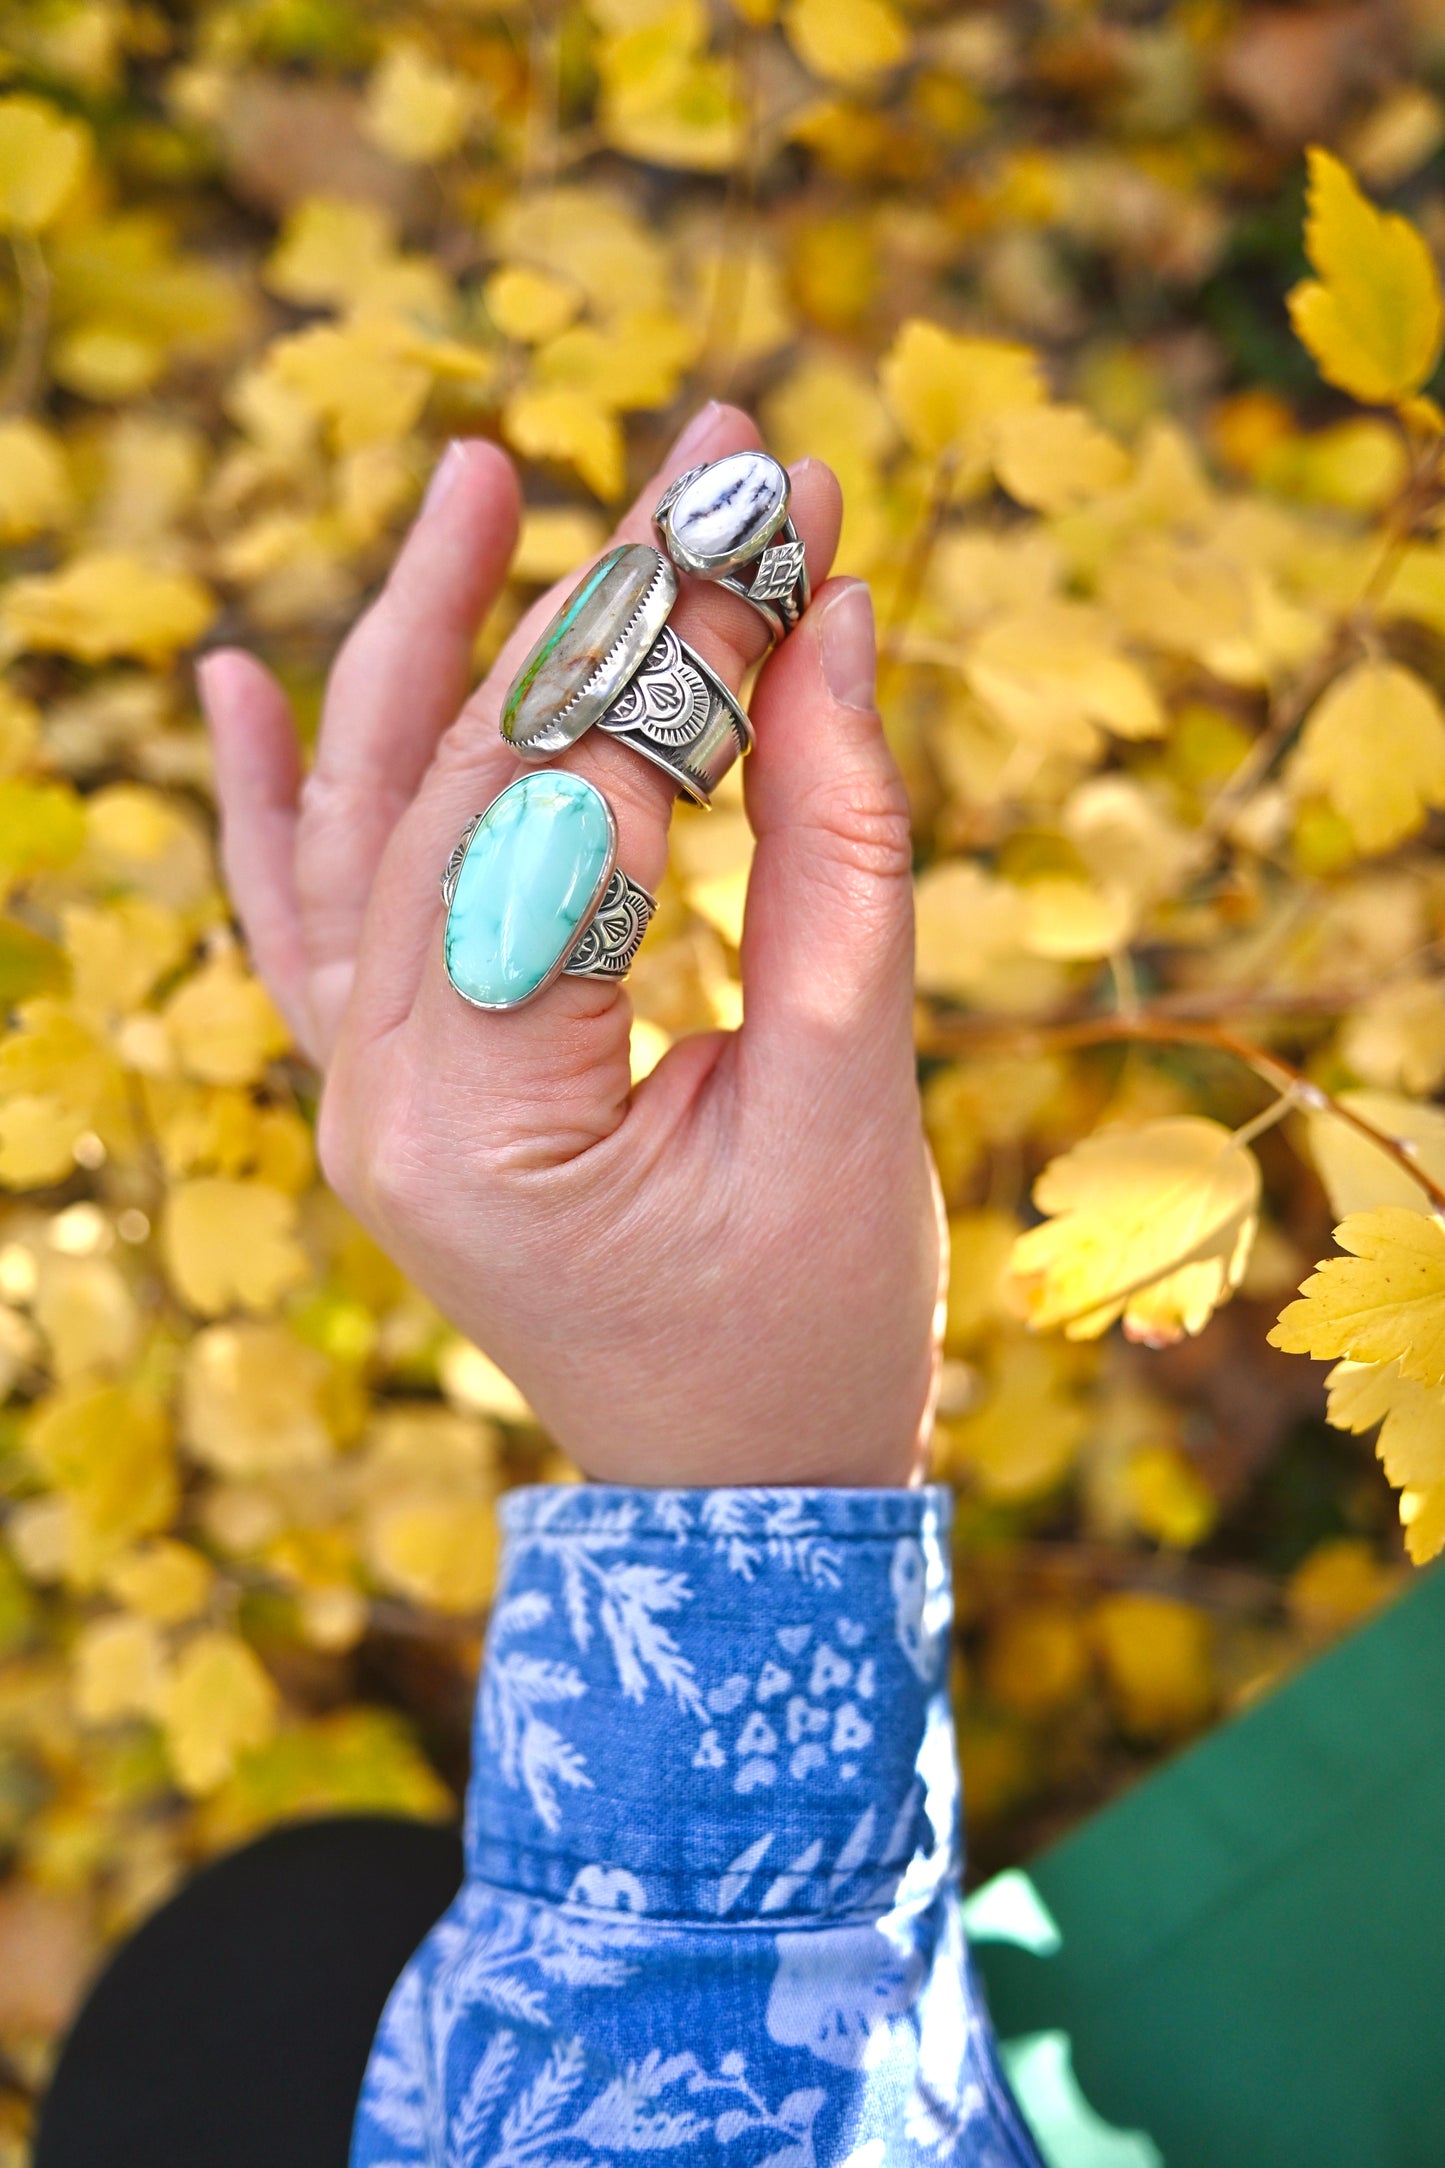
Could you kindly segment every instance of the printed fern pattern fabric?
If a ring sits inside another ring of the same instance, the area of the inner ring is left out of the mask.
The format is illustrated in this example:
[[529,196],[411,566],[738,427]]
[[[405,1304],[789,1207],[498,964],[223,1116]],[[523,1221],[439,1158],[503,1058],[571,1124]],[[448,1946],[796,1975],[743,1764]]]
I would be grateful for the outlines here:
[[517,1490],[502,1502],[507,1547],[478,1699],[463,1891],[403,1973],[383,2018],[359,2105],[351,2168],[590,2168],[642,2156],[719,2168],[1041,2168],[1005,2081],[968,1959],[961,1920],[958,1782],[947,1690],[950,1617],[947,1491],[648,1491],[588,1486]]

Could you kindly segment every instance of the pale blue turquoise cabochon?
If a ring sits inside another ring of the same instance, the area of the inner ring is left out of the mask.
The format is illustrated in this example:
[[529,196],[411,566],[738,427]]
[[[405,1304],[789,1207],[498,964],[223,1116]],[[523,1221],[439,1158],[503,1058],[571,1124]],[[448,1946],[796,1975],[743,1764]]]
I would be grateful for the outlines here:
[[481,817],[458,873],[445,927],[445,964],[451,983],[468,1001],[487,1008],[509,1008],[532,998],[559,967],[601,896],[615,858],[615,827],[606,799],[584,778],[551,768],[524,775],[502,792]]

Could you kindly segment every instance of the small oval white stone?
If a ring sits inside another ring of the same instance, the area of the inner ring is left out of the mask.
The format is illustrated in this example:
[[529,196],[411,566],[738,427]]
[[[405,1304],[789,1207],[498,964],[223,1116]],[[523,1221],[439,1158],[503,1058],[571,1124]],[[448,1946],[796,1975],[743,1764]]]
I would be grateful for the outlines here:
[[669,537],[686,570],[726,572],[746,561],[772,539],[785,520],[790,486],[786,471],[766,453],[742,450],[709,464],[683,488],[666,514]]

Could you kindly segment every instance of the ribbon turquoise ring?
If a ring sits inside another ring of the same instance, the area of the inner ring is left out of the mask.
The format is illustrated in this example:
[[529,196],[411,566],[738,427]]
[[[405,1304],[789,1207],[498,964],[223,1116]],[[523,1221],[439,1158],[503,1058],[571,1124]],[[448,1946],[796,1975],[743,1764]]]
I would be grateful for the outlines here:
[[447,909],[444,949],[447,978],[465,1001],[488,1011],[512,1010],[536,998],[562,974],[616,980],[626,973],[656,907],[655,899],[616,866],[617,832],[612,809],[594,785],[569,771],[547,770],[523,774],[467,825],[449,860],[440,884]]
[[525,760],[544,760],[574,744],[595,724],[658,766],[694,801],[707,806],[718,783],[753,740],[748,718],[720,677],[666,623],[677,594],[677,572],[659,551],[647,544],[629,544],[610,550],[575,588],[524,661],[505,698],[500,733]]

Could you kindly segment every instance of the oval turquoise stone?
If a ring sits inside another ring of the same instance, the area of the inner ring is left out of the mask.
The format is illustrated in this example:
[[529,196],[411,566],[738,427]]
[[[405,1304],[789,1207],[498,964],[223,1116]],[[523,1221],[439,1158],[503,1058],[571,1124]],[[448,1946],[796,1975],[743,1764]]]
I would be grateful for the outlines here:
[[604,888],[614,853],[614,827],[605,798],[585,779],[556,769],[525,774],[503,791],[480,818],[459,871],[445,926],[445,964],[452,986],[469,1001],[489,1009],[514,1007],[538,992],[567,954]]

